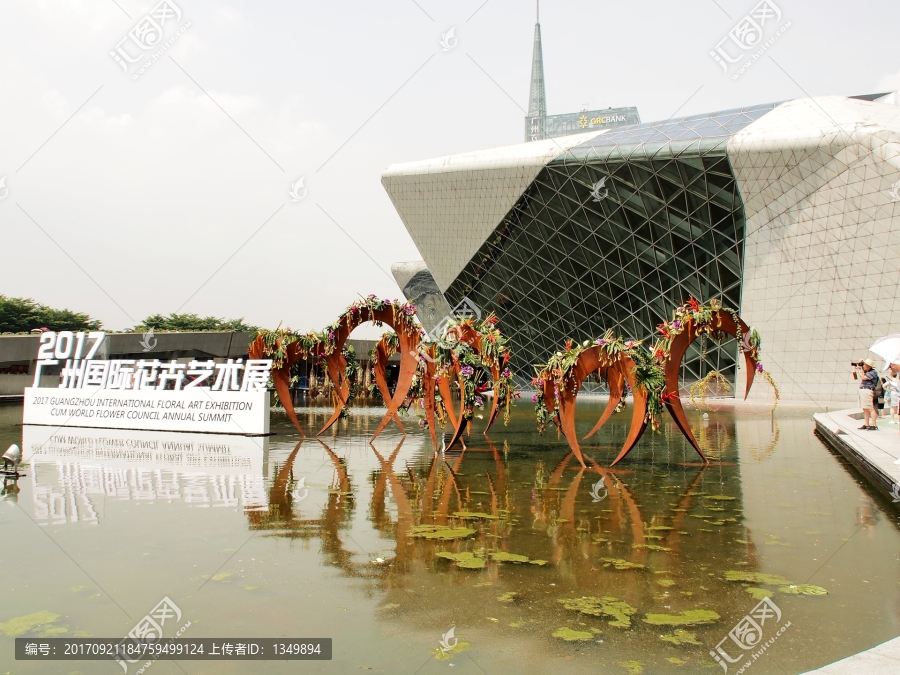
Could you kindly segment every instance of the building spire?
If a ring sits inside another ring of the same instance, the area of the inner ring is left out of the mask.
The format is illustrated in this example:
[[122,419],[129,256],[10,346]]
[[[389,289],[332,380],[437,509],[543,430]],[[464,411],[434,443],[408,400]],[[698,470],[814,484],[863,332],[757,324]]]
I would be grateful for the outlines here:
[[537,21],[535,27],[532,65],[526,141],[544,139],[544,121],[547,113],[542,53],[541,33],[539,19],[539,0],[537,0],[536,15]]

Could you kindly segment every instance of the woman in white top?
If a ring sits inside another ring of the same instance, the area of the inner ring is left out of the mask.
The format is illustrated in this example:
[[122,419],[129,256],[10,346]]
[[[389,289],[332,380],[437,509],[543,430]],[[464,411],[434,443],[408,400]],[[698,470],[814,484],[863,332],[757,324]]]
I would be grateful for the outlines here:
[[891,419],[890,424],[897,424],[900,419],[900,415],[898,415],[898,406],[900,406],[900,372],[896,373],[892,372],[886,377],[885,388],[886,397],[889,398],[887,402],[890,408]]

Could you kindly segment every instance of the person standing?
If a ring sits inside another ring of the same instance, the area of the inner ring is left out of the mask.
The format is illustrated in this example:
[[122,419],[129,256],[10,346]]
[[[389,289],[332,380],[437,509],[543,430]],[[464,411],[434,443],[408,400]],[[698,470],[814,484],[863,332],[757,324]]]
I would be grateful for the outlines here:
[[874,360],[870,359],[866,359],[861,366],[857,365],[857,373],[860,379],[859,394],[859,400],[864,416],[864,424],[858,429],[865,430],[877,430],[877,412],[875,408],[874,401],[875,390],[879,380],[878,374],[874,369]]
[[889,424],[897,424],[900,419],[900,393],[900,373],[889,372],[885,387],[890,396],[889,402],[891,419]]

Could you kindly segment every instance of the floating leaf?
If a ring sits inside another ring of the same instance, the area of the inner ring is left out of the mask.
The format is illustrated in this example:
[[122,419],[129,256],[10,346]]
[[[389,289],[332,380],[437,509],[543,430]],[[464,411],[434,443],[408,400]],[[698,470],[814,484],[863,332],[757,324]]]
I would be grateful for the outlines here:
[[734,501],[736,498],[732,496],[722,495],[708,495],[703,498],[708,500],[725,501]]
[[[669,657],[665,660],[676,665],[683,665],[687,662],[686,661],[678,657]],[[697,643],[695,644],[699,644],[701,643]]]
[[626,661],[620,661],[619,665],[627,669],[630,675],[641,675],[643,672],[643,666],[642,662],[634,660],[630,660]]
[[670,579],[660,579],[656,581],[657,584],[664,587],[669,587],[674,586],[676,582],[674,580]]
[[667,531],[672,530],[675,528],[669,526],[657,525],[655,526],[651,526],[646,528],[646,530],[651,531]]
[[521,627],[526,624],[525,623],[524,621],[516,621],[508,624],[510,628],[511,627],[516,628]]
[[691,632],[680,629],[677,629],[671,634],[659,636],[661,640],[677,645],[689,644],[694,645],[701,645],[702,643],[696,639],[696,633]]
[[697,625],[708,624],[717,621],[721,618],[717,613],[711,610],[698,609],[684,611],[677,615],[667,614],[647,614],[643,621],[652,625],[670,625],[674,626],[683,625]]
[[725,580],[736,582],[745,582],[757,584],[768,585],[789,586],[792,582],[778,575],[755,572],[739,571],[725,571],[724,576]]
[[629,562],[623,559],[611,558],[607,557],[603,557],[599,560],[604,563],[604,566],[613,566],[618,570],[641,569],[646,569],[646,566],[642,564]]
[[527,556],[516,554],[500,551],[490,552],[490,557],[495,561],[500,562],[523,563],[529,562],[529,558]]
[[211,580],[216,582],[223,581],[227,579],[232,576],[233,576],[233,572],[225,572],[221,573],[211,576]]
[[465,519],[499,519],[499,516],[489,514],[482,512],[475,512],[462,511],[458,512],[454,512],[453,515],[460,518]]
[[822,587],[808,584],[802,584],[798,585],[790,585],[777,588],[779,592],[788,594],[817,595],[824,595],[828,593],[828,591]]
[[774,594],[771,590],[755,587],[749,587],[744,589],[753,599],[757,600],[761,600],[772,597]]
[[485,567],[485,562],[484,558],[475,556],[472,552],[462,552],[458,553],[446,552],[438,552],[436,557],[447,559],[456,563],[458,568],[471,569],[481,569]]
[[4,623],[0,623],[0,631],[9,637],[16,637],[27,633],[42,625],[55,623],[61,616],[47,611],[42,611],[11,619]]
[[384,605],[380,608],[387,610],[394,609],[400,607],[401,605],[397,603],[388,603]]
[[670,552],[672,550],[671,548],[653,544],[635,544],[632,548],[636,549],[640,548],[644,548],[649,550],[656,551]]
[[610,622],[609,626],[628,628],[632,626],[630,617],[638,611],[627,603],[610,596],[600,597],[593,596],[579,598],[558,600],[566,609],[593,616],[608,616],[616,620]]
[[433,654],[436,660],[444,661],[453,658],[454,655],[470,650],[471,646],[470,642],[458,641],[452,648],[448,649],[439,648],[430,650]]
[[497,601],[505,603],[511,603],[518,594],[519,593],[510,591],[502,594],[496,597]]
[[475,530],[470,528],[462,527],[452,527],[440,525],[418,525],[413,527],[409,533],[409,536],[418,537],[435,540],[449,540],[462,539],[475,534]]
[[552,634],[552,637],[558,638],[568,642],[581,641],[593,640],[593,634],[589,631],[579,631],[571,629],[567,627],[561,627]]
[[536,560],[530,560],[529,563],[530,564],[541,566],[547,564],[547,560],[534,559]]

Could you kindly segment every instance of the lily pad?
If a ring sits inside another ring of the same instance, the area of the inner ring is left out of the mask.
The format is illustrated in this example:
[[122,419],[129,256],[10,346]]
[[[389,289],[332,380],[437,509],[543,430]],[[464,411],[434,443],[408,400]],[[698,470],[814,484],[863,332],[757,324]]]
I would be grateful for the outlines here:
[[541,566],[548,564],[546,560],[535,559],[533,560],[529,560],[529,564]]
[[668,547],[652,544],[635,544],[632,548],[636,549],[641,548],[645,548],[649,550],[656,551],[670,552],[672,549]]
[[468,537],[475,534],[475,530],[467,527],[452,527],[440,525],[417,525],[411,529],[409,536],[443,541],[461,539]]
[[824,595],[828,593],[828,591],[822,587],[808,584],[802,584],[798,585],[790,585],[777,588],[779,592],[788,594],[807,595]]
[[669,526],[657,525],[655,526],[651,526],[646,528],[647,531],[667,531],[672,530],[675,528]]
[[451,659],[457,654],[467,651],[471,648],[470,642],[458,641],[452,648],[448,649],[439,648],[431,650],[436,660],[443,661]]
[[696,639],[696,633],[691,632],[680,629],[676,629],[672,634],[664,635],[660,636],[660,639],[675,645],[691,644],[692,645],[701,645],[702,643]]
[[739,571],[725,571],[724,576],[725,580],[736,582],[745,582],[764,585],[788,586],[792,583],[783,577],[778,575],[755,572]]
[[647,614],[643,621],[652,625],[670,625],[674,626],[685,625],[700,625],[712,623],[722,618],[715,612],[711,610],[698,609],[684,611],[677,615],[667,614]]
[[[668,657],[666,660],[671,663],[675,665],[683,665],[687,662],[686,661],[678,657]],[[699,644],[701,643],[696,643]]]
[[632,626],[630,617],[638,611],[627,603],[610,596],[598,597],[592,595],[579,598],[558,600],[566,609],[593,616],[607,616],[615,619],[608,625],[617,627],[628,628]]
[[498,562],[525,563],[529,562],[529,558],[527,556],[516,554],[500,551],[490,552],[491,559]]
[[465,519],[499,519],[499,516],[488,514],[484,512],[475,512],[462,511],[458,512],[454,512],[453,515],[460,518]]
[[628,660],[626,661],[620,661],[619,665],[627,669],[629,674],[630,675],[641,675],[643,672],[643,666],[642,662],[634,660]]
[[505,603],[511,603],[518,594],[519,593],[510,591],[502,594],[496,597],[497,601]]
[[774,594],[771,590],[755,587],[749,587],[744,589],[753,599],[757,600],[761,600],[772,597]]
[[558,638],[569,642],[593,640],[594,635],[589,631],[579,631],[571,629],[567,627],[561,627],[552,634],[552,637]]
[[437,557],[450,560],[456,563],[458,568],[471,569],[483,569],[485,566],[485,558],[476,556],[471,552],[462,552],[458,553],[446,552],[438,552]]
[[599,560],[603,562],[605,567],[612,565],[618,570],[641,569],[646,569],[645,565],[637,563],[634,563],[621,559],[607,557],[603,557]]
[[725,501],[733,501],[736,499],[734,496],[720,495],[708,495],[703,498],[708,500]]
[[9,637],[16,637],[31,632],[38,627],[47,624],[51,624],[57,621],[61,616],[47,611],[42,611],[14,618],[0,624],[0,631]]
[[669,587],[674,586],[676,582],[674,580],[670,579],[660,579],[656,581],[657,584],[664,587]]

